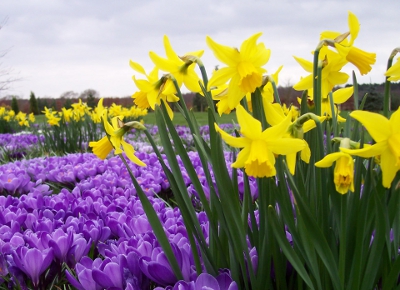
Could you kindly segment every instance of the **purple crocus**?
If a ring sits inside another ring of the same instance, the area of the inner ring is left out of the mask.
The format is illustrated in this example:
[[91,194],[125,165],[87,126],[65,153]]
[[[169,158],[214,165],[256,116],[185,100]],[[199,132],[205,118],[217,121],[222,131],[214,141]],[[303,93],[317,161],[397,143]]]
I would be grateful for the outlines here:
[[207,273],[201,273],[195,281],[188,282],[184,281],[179,281],[173,286],[168,286],[165,288],[158,287],[154,290],[206,290],[210,289],[215,290],[237,290],[238,288],[237,284],[232,279],[227,272],[221,272],[216,278],[211,275]]
[[92,270],[99,267],[102,261],[99,257],[93,261],[88,257],[84,256],[81,260],[75,267],[75,271],[78,279],[76,279],[69,271],[65,271],[67,279],[71,284],[73,286],[79,290],[100,290],[103,288],[93,280],[92,274]]
[[13,259],[16,266],[18,268],[26,274],[31,280],[34,286],[38,286],[39,282],[39,278],[42,273],[49,267],[53,259],[53,252],[51,248],[41,251],[36,248],[29,249],[23,246],[16,249],[12,254]]

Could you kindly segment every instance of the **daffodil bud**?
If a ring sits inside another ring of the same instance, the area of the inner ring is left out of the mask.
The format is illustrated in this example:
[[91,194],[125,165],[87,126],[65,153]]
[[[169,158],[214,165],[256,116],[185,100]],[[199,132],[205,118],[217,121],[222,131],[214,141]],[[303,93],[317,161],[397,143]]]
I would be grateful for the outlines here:
[[203,66],[203,64],[200,58],[194,55],[185,55],[181,57],[179,57],[183,62],[184,60],[185,64],[189,66],[190,65],[194,63],[196,63],[200,66]]
[[343,148],[347,148],[347,149],[351,148],[350,143],[350,139],[348,138],[343,138],[340,142],[340,147]]
[[126,127],[130,129],[134,128],[137,129],[141,130],[145,130],[147,128],[140,122],[136,121],[132,121],[130,122],[124,123],[124,127]]
[[290,125],[288,130],[291,137],[301,139],[303,139],[304,135],[304,133],[303,124],[299,122],[293,122],[292,125]]
[[350,34],[350,32],[346,32],[338,36],[334,39],[334,42],[339,43],[346,39]]

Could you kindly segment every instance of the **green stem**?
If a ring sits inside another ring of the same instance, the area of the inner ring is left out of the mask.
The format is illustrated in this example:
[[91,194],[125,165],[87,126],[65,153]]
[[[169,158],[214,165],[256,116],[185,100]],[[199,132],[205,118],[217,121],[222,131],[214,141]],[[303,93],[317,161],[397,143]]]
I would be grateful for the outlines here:
[[322,41],[318,44],[318,45],[314,52],[313,67],[313,100],[315,104],[315,112],[317,115],[321,115],[321,103],[322,99],[321,92],[321,83],[322,65],[319,60],[319,54],[320,50],[324,44],[326,42]]
[[[386,77],[385,86],[384,96],[383,115],[388,118],[389,118],[389,113],[391,109],[390,105],[391,101],[390,89],[391,81],[387,80],[389,79],[389,76]],[[400,51],[400,48],[397,48],[393,50],[388,60],[387,65],[387,71],[392,65],[394,56]]]
[[261,122],[262,126],[262,130],[264,130],[267,128],[267,124],[264,109],[263,110],[262,96],[259,88],[257,88],[251,95],[252,108],[253,112],[253,117]]
[[340,227],[341,229],[339,243],[339,271],[340,283],[343,290],[344,288],[346,269],[346,237],[346,200],[347,196],[346,195],[342,195],[340,196],[341,200],[341,215],[340,219],[341,223]]

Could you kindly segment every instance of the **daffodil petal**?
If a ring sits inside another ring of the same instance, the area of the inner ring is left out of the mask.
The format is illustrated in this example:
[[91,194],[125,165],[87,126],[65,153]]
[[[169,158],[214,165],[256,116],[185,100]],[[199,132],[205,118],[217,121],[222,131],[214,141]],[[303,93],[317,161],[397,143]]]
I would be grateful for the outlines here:
[[164,35],[163,39],[164,47],[166,54],[167,58],[172,61],[177,62],[182,62],[182,61],[177,54],[176,54],[171,45],[168,37],[166,36],[168,35]]
[[298,63],[300,64],[303,69],[310,73],[314,72],[313,71],[313,63],[309,61],[302,58],[301,58],[294,56],[293,56]]
[[285,119],[285,116],[282,107],[278,104],[273,104],[264,98],[263,97],[263,101],[265,116],[267,121],[271,126],[275,126],[281,122]]
[[246,147],[244,147],[239,153],[236,160],[231,166],[235,168],[242,168],[245,166],[245,162],[247,161],[250,154],[250,146]]
[[289,171],[293,176],[295,173],[295,168],[297,156],[297,153],[286,154],[286,160]]
[[348,154],[341,152],[335,152],[325,156],[323,159],[315,163],[316,168],[317,167],[326,168],[332,166],[332,165],[335,161],[341,157],[349,156],[348,155]]
[[276,125],[266,129],[263,133],[262,131],[263,138],[267,140],[271,140],[279,138],[283,136],[287,133],[289,125],[291,124],[291,114],[288,114],[280,123]]
[[134,62],[131,59],[129,63],[129,64],[131,68],[140,73],[144,75],[146,75],[146,73],[143,67],[138,63]]
[[306,146],[304,140],[295,138],[278,138],[280,139],[272,140],[268,140],[266,141],[269,149],[274,153],[276,154],[285,155],[297,152],[303,150]]
[[107,136],[104,136],[103,138],[98,141],[95,141],[89,142],[89,147],[90,147],[94,148],[92,150],[94,154],[98,157],[103,160],[106,158],[113,148],[113,147],[109,140]]
[[240,132],[245,136],[249,138],[253,137],[256,138],[261,132],[262,131],[261,122],[248,113],[240,104],[236,108],[236,114],[238,122],[240,126]]
[[360,29],[360,24],[356,16],[356,15],[349,11],[348,14],[348,25],[350,30],[351,40],[350,45],[352,45],[354,41],[357,37]]
[[389,121],[391,126],[392,132],[393,133],[400,133],[400,106],[391,116]]
[[368,158],[377,156],[381,155],[383,151],[387,150],[388,145],[386,141],[383,141],[367,147],[360,149],[349,149],[341,147],[340,150],[345,153],[347,153],[351,155],[359,156],[364,158]]
[[243,137],[234,137],[230,135],[224,131],[215,123],[215,128],[217,132],[221,134],[221,138],[229,145],[236,148],[241,148],[246,146],[250,143],[249,140]]
[[301,152],[301,158],[304,162],[309,163],[309,162],[311,155],[311,151],[307,142],[305,141],[304,141],[306,145],[306,146]]
[[125,153],[130,160],[136,164],[140,166],[145,166],[147,165],[143,162],[137,157],[134,154],[135,151],[132,145],[123,140],[121,140],[121,143],[123,147]]
[[341,104],[347,101],[353,94],[354,90],[353,86],[345,88],[343,88],[339,89],[334,92],[333,93],[333,102],[336,104]]
[[217,43],[208,36],[206,38],[206,42],[213,52],[216,58],[229,66],[235,66],[240,58],[239,57],[239,52],[237,49],[223,45]]
[[352,112],[350,116],[359,121],[367,130],[373,139],[378,143],[384,140],[387,140],[391,134],[390,125],[390,121],[383,116],[377,113],[375,113],[364,111],[357,110]]
[[382,170],[382,179],[383,177],[382,183],[385,188],[390,188],[392,182],[396,175],[397,171],[399,171],[400,170],[400,166],[396,166],[396,156],[394,156],[390,150],[385,150],[387,151],[382,152],[380,165]]

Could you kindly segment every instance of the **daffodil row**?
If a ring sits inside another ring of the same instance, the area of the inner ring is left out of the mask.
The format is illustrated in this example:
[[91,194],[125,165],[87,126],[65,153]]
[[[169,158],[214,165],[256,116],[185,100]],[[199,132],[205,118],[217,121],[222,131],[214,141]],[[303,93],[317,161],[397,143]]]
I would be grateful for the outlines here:
[[[21,111],[16,114],[14,110],[10,109],[5,108],[7,107],[0,106],[0,120],[4,123],[6,123],[10,124],[15,123],[20,127],[25,128],[30,127],[31,123],[35,122],[35,117],[33,113],[27,114]],[[7,132],[2,132],[5,133]]]

